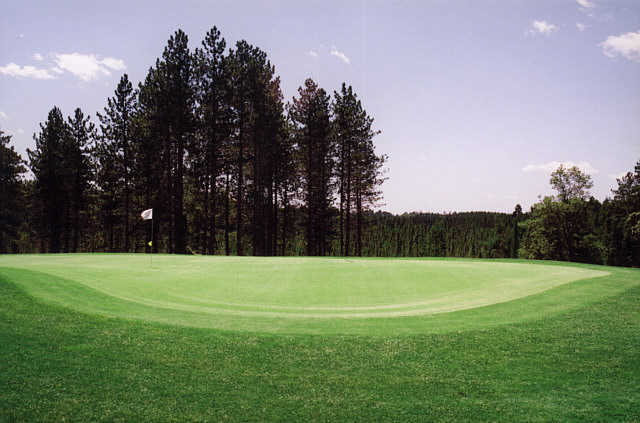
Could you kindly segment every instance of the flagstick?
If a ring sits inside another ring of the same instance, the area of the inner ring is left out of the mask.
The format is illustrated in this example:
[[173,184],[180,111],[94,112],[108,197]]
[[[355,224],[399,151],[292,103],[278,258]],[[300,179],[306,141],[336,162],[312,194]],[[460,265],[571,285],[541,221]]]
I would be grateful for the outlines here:
[[152,231],[151,243],[150,260],[150,266],[152,269],[152,265],[153,249],[153,235],[154,231],[153,218],[151,219]]

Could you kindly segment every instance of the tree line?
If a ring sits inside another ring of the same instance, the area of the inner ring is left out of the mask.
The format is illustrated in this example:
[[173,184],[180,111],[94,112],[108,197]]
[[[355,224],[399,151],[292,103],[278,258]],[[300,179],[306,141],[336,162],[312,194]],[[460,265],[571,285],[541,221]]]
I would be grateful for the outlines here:
[[543,198],[532,206],[530,211],[524,212],[518,204],[511,213],[474,212],[441,214],[425,213],[406,213],[398,216],[383,212],[368,213],[369,228],[363,240],[365,256],[378,256],[517,258],[568,261],[621,266],[640,266],[640,160],[632,170],[617,180],[617,187],[612,190],[612,196],[601,202],[589,194],[593,184],[590,176],[576,167],[566,168],[562,165],[551,174],[550,184],[557,194]]
[[518,256],[517,233],[517,217],[505,213],[485,212],[469,212],[442,214],[428,213],[406,213],[399,215],[378,211],[369,215],[369,229],[364,239],[364,253],[369,256],[390,257],[465,257],[488,258],[505,258]]
[[617,188],[612,190],[612,197],[601,202],[591,196],[589,191],[593,185],[591,177],[576,167],[566,168],[561,165],[551,175],[550,184],[558,195],[545,197],[533,205],[526,214],[518,204],[512,213],[475,212],[442,214],[422,213],[406,213],[398,216],[382,212],[370,213],[370,229],[364,239],[364,253],[371,256],[405,256],[515,258],[568,261],[621,266],[640,266],[640,160],[633,169],[617,180]]
[[[60,109],[54,106],[34,137],[35,145],[23,159],[11,145],[11,137],[0,130],[0,252],[152,252],[242,255],[433,256],[548,259],[640,267],[640,162],[618,181],[611,197],[602,202],[590,196],[591,177],[578,169],[561,167],[552,173],[550,183],[558,195],[545,197],[525,213],[518,204],[512,213],[406,213],[399,216],[374,210],[382,199],[381,188],[387,156],[376,153],[374,141],[379,132],[353,89],[345,83],[331,95],[308,78],[289,103],[284,102],[279,79],[265,52],[243,40],[230,47],[214,26],[195,50],[190,50],[186,34],[179,30],[170,37],[162,54],[136,87],[124,73],[104,108],[94,119],[78,108],[66,119]],[[154,208],[152,224],[139,218],[140,210]],[[23,177],[29,169],[33,177]]]
[[[3,154],[7,153],[7,192],[3,181],[3,210],[1,251],[75,252],[82,251],[132,252],[147,251],[174,253],[281,255],[296,252],[302,236],[306,255],[328,255],[332,241],[339,240],[341,255],[361,255],[366,212],[380,200],[385,156],[375,152],[374,137],[379,133],[354,90],[345,83],[332,96],[309,78],[291,101],[285,104],[276,72],[264,51],[242,40],[229,49],[219,30],[213,27],[194,51],[189,48],[187,35],[179,29],[169,39],[162,54],[136,88],[125,73],[95,122],[79,108],[67,119],[55,105],[34,136],[35,144],[24,160],[8,147],[10,137],[3,135]],[[138,217],[141,209],[153,208],[153,228]],[[26,165],[33,174],[33,179],[21,180]]]
[[520,225],[523,234],[519,255],[524,258],[539,259],[549,259],[621,266],[640,266],[640,160],[633,169],[617,180],[617,188],[612,190],[613,197],[601,202],[589,195],[589,190],[593,184],[590,176],[575,167],[566,169],[561,165],[551,176],[550,183],[557,192],[557,196],[547,196],[533,206],[527,217]]

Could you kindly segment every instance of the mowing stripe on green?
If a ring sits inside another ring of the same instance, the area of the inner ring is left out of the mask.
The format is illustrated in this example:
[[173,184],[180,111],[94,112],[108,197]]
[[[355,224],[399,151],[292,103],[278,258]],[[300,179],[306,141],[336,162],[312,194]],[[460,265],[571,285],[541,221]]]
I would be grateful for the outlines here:
[[[487,326],[544,317],[622,291],[639,283],[638,272],[599,266],[554,265],[538,262],[514,261],[389,259],[275,258],[183,256],[155,255],[152,268],[146,255],[84,255],[0,256],[0,274],[36,298],[84,312],[124,318],[132,318],[180,325],[247,331],[297,333],[363,333],[367,334],[433,332]],[[471,320],[458,318],[461,313],[473,316]]]

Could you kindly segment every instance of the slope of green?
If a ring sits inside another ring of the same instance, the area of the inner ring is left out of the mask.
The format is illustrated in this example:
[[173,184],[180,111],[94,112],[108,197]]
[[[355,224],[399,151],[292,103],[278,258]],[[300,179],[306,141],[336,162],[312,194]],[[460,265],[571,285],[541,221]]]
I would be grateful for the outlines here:
[[[24,279],[42,277],[42,283],[57,283],[65,280],[29,270],[2,268],[0,275],[0,411],[0,421],[103,422],[328,421],[610,421],[631,422],[640,420],[640,270],[605,268],[610,275],[567,283],[538,294],[497,305],[435,315],[371,319],[315,319],[325,323],[338,320],[353,322],[374,321],[381,325],[402,320],[431,329],[425,321],[450,316],[440,324],[470,329],[477,325],[468,321],[485,319],[481,329],[426,334],[371,336],[273,335],[188,327],[82,313],[27,294]],[[105,309],[122,307],[122,301],[69,281],[69,298],[87,298],[87,305],[106,301]],[[529,301],[548,311],[547,317],[519,323],[504,323],[530,307]],[[491,327],[485,310],[491,310],[500,325]],[[507,313],[501,307],[517,303]]]
[[639,282],[633,271],[594,266],[582,266],[509,261],[281,258],[176,256],[156,255],[152,266],[147,255],[43,255],[39,256],[0,256],[0,274],[36,298],[87,313],[146,320],[185,326],[274,333],[360,334],[377,335],[404,333],[442,332],[528,320],[551,315],[622,291]]

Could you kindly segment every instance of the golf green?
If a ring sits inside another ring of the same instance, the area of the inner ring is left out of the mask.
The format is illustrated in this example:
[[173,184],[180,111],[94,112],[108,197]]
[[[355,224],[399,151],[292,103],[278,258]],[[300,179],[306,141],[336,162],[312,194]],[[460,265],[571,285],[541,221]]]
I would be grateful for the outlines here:
[[241,331],[277,333],[368,334],[429,333],[492,326],[544,317],[618,293],[638,283],[637,278],[610,277],[626,271],[607,267],[524,261],[407,259],[279,258],[189,256],[125,254],[81,254],[76,255],[46,255],[0,256],[0,275],[13,282],[33,297],[85,313],[179,325]]

